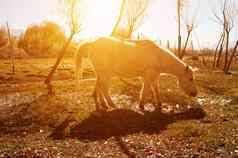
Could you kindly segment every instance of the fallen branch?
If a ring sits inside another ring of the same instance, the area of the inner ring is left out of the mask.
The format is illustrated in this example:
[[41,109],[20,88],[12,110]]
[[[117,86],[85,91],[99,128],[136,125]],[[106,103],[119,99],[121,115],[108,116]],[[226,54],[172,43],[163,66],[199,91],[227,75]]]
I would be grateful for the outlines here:
[[127,146],[121,137],[115,137],[115,139],[118,144],[122,150],[124,154],[125,153],[129,158],[136,158],[137,156],[129,150],[128,146]]

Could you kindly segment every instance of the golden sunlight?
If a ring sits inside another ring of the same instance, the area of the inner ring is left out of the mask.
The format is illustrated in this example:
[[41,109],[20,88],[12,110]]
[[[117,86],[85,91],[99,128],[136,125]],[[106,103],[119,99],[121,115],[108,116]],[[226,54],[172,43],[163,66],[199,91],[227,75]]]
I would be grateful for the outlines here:
[[238,158],[238,26],[238,0],[0,0],[0,158],[41,157],[112,157],[116,158],[127,157],[229,157]]
[[120,9],[120,5],[121,1],[111,0],[105,0],[101,1],[97,0],[90,0],[86,2],[87,12],[86,14],[88,18],[85,19],[86,27],[85,36],[90,37],[96,37],[105,35],[109,35],[112,30],[115,23]]

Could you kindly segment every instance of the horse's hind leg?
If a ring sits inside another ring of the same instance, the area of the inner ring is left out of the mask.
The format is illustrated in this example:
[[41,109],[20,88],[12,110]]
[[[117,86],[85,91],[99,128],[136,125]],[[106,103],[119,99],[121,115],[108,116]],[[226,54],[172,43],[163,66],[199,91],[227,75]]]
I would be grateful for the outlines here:
[[161,103],[159,91],[159,82],[158,78],[155,78],[152,82],[151,88],[153,95],[154,102],[155,108],[159,111],[161,111]]
[[[104,99],[104,96],[103,96],[99,86],[99,82],[97,79],[96,83],[95,88],[93,95],[96,107],[96,111],[99,111],[100,109],[100,104],[104,109],[108,109],[108,107],[106,105],[106,103]],[[99,97],[99,101],[98,99]]]
[[109,95],[109,91],[111,76],[106,74],[105,72],[104,74],[102,73],[104,75],[99,76],[99,79],[100,89],[102,92],[102,93],[104,96],[107,102],[110,107],[115,108],[115,106],[111,99],[111,97]]
[[98,93],[97,86],[96,84],[95,89],[93,93],[93,96],[96,108],[96,111],[99,111],[100,109],[100,104],[98,100]]

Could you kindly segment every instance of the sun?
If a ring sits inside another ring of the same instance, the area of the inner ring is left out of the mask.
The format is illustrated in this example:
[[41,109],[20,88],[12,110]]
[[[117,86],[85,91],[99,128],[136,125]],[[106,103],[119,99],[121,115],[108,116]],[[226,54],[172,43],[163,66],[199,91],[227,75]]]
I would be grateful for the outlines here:
[[119,0],[88,0],[87,3],[87,15],[86,13],[87,18],[85,18],[86,24],[87,26],[85,35],[91,38],[101,36],[109,35],[113,28],[113,27],[115,24],[119,13],[121,1]]

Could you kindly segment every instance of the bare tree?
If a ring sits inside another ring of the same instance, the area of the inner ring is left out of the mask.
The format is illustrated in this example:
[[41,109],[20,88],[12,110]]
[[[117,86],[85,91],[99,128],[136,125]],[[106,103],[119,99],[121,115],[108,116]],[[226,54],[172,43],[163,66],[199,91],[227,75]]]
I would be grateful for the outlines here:
[[142,24],[149,1],[147,0],[138,0],[130,1],[132,0],[127,0],[126,2],[126,6],[124,18],[125,23],[127,32],[127,37],[125,38],[131,38],[133,32]]
[[12,38],[10,28],[8,22],[6,24],[7,28],[8,36],[9,45],[12,52],[11,58],[12,68],[12,73],[15,74],[15,59],[13,49],[14,47]]
[[[226,46],[225,57],[225,61],[223,70],[226,71],[227,66],[228,62],[229,45],[230,35],[230,33],[234,25],[233,16],[230,12],[232,11],[230,9],[232,8],[227,8],[229,9],[224,9],[223,13],[224,21],[224,27],[226,34]],[[226,7],[226,4],[224,4],[224,7]]]
[[225,38],[225,34],[224,31],[221,37],[221,42],[219,48],[220,46],[217,59],[216,63],[216,67],[220,67],[220,62],[222,59],[222,53],[224,48]]
[[[122,0],[122,2],[119,15],[116,23],[111,34],[113,36],[119,37],[122,38],[131,38],[132,33],[142,24],[145,14],[145,12],[148,6],[149,0]],[[120,23],[125,25],[125,28],[119,28]]]
[[188,43],[191,35],[194,28],[194,24],[192,23],[193,24],[188,24],[186,25],[187,29],[187,35],[183,50],[182,51],[179,55],[179,58],[182,59],[184,57]]
[[233,49],[232,53],[228,62],[227,66],[225,70],[225,73],[228,73],[230,69],[232,62],[236,54],[237,49],[238,45],[238,40],[237,40],[234,48]]
[[112,31],[111,36],[116,36],[117,32],[118,28],[119,30],[119,25],[121,21],[125,8],[126,0],[122,0],[120,11],[115,25]]
[[218,50],[222,42],[223,44],[224,40],[224,34],[223,32],[220,36],[219,40],[216,47],[213,59],[213,68],[217,67],[216,66],[217,59],[221,57],[221,54],[218,54]]
[[177,0],[177,11],[178,25],[178,56],[180,56],[181,52],[181,39],[182,41],[181,36],[181,16],[182,4],[182,0]]
[[48,94],[51,95],[53,94],[51,82],[53,75],[60,63],[66,52],[66,51],[70,44],[74,36],[82,30],[82,23],[79,22],[79,18],[80,20],[77,10],[77,5],[79,4],[80,0],[64,0],[64,1],[66,7],[65,14],[68,19],[69,19],[69,24],[68,22],[70,29],[70,35],[60,52],[56,61],[45,81],[45,83],[47,86],[48,90]]
[[167,40],[167,45],[166,46],[169,50],[170,48],[170,42],[171,41]]
[[220,51],[217,60],[217,66],[219,66],[220,59],[221,57],[221,53],[222,53],[221,49],[223,49],[224,39],[225,41],[225,57],[223,70],[226,71],[227,67],[229,54],[229,50],[230,34],[232,30],[234,27],[234,20],[235,14],[234,2],[231,0],[224,0],[222,3],[222,10],[220,14],[218,13],[213,12],[215,19],[218,24],[222,25],[223,29],[222,41],[220,45]]
[[177,0],[177,13],[178,29],[178,42],[177,40],[178,44],[177,43],[178,47],[178,53],[177,53],[179,58],[183,57],[182,56],[181,53],[182,55],[181,47],[182,49],[182,43],[181,28],[181,24],[182,14],[183,10],[188,2],[188,0]]
[[[188,43],[191,37],[192,33],[194,30],[196,26],[195,25],[196,16],[197,14],[196,9],[193,9],[190,5],[189,7],[190,1],[188,0],[177,0],[177,4],[178,28],[178,56],[181,60],[184,57]],[[186,36],[186,40],[185,40],[183,49],[182,50],[182,45],[181,28],[181,19],[183,19],[185,23],[186,27],[187,34]],[[186,9],[186,13],[185,11]]]

